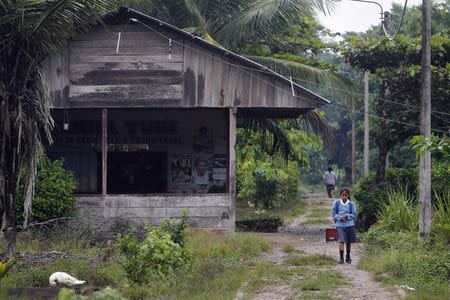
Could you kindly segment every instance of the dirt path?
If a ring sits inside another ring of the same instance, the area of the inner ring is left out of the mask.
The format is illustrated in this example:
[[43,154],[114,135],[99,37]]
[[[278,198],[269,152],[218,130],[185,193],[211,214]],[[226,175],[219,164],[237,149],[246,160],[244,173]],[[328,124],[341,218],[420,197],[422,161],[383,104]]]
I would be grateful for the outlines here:
[[[325,243],[325,228],[334,226],[331,220],[323,217],[326,211],[330,209],[333,200],[324,198],[322,195],[312,195],[307,201],[307,206],[304,214],[289,221],[289,223],[277,233],[261,233],[262,236],[273,243],[273,251],[263,258],[274,264],[281,264],[289,255],[281,250],[288,245],[309,254],[323,254],[333,258],[338,259],[337,243],[333,242]],[[349,284],[343,285],[333,292],[336,296],[331,298],[350,299],[397,299],[399,296],[374,280],[370,273],[357,268],[362,252],[362,243],[355,243],[352,252],[352,264],[336,265],[331,267],[332,269],[342,273],[343,276]],[[295,292],[289,286],[281,285],[267,287],[259,291],[250,298],[255,299],[302,299],[301,295],[295,295]],[[316,218],[312,216],[322,215],[322,218]]]

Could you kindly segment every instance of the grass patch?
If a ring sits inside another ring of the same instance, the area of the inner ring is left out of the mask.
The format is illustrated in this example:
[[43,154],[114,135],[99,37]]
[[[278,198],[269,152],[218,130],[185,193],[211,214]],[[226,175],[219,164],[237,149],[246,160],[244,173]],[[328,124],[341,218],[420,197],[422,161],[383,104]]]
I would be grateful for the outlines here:
[[324,219],[325,218],[330,217],[331,214],[329,209],[313,209],[310,214],[308,214],[307,218],[320,218]]
[[294,286],[304,291],[326,291],[333,290],[337,287],[341,285],[344,281],[340,272],[325,270],[327,271],[311,272],[310,277],[306,279],[298,281],[299,282]]
[[15,287],[49,287],[49,276],[53,273],[59,271],[64,271],[79,279],[86,280],[88,288],[103,288],[107,286],[117,286],[125,280],[125,274],[118,262],[109,262],[103,265],[79,258],[57,258],[46,263],[33,266],[27,266],[20,262],[18,262],[2,281],[2,286]]
[[408,291],[408,296],[411,299],[429,298],[436,299],[450,299],[450,291],[448,288],[448,271],[450,259],[450,253],[448,250],[448,246],[445,242],[434,237],[427,241],[420,238],[415,231],[409,232],[392,232],[382,229],[386,227],[375,226],[364,235],[365,247],[365,254],[360,262],[360,266],[365,269],[374,273],[376,279],[390,285],[407,285],[416,289],[416,291]]
[[322,254],[315,254],[317,255],[298,256],[294,256],[287,259],[284,262],[285,265],[294,266],[328,266],[335,265],[336,263],[334,259],[326,255]]
[[309,224],[331,224],[331,221],[328,219],[319,219],[315,218],[309,219],[308,217],[308,219],[301,223],[302,224],[306,225]]
[[270,250],[271,246],[267,241],[253,234],[244,232],[226,235],[216,235],[206,232],[197,232],[190,235],[188,241],[190,249],[192,249],[193,255],[200,258],[228,258],[237,259],[254,257],[259,255],[263,252]]
[[305,200],[301,199],[296,199],[295,201],[291,201],[287,203],[282,203],[281,206],[277,207],[273,209],[262,212],[248,205],[247,201],[237,200],[236,207],[236,220],[241,221],[245,220],[266,219],[281,219],[283,220],[290,217],[295,217],[301,215],[305,213],[307,204]]
[[282,249],[283,252],[286,253],[290,254],[293,253],[302,254],[305,252],[302,250],[296,249],[296,248],[290,245],[285,245]]
[[329,269],[325,269],[311,268],[311,266],[321,266],[328,265],[330,259],[321,257],[320,259],[314,258],[308,262],[315,262],[315,265],[303,266],[274,265],[266,262],[262,262],[257,265],[245,289],[245,293],[249,295],[256,293],[261,288],[272,285],[286,285],[291,287],[293,291],[293,295],[289,299],[329,299],[335,297],[335,288],[344,283],[340,272],[336,272]]

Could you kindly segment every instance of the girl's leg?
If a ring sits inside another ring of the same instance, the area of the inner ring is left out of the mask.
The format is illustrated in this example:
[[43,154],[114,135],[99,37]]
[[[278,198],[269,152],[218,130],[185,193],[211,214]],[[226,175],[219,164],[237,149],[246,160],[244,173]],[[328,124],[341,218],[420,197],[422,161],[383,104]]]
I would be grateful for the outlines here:
[[346,246],[346,261],[347,263],[351,263],[350,253],[351,249],[351,243],[347,243]]
[[339,263],[344,263],[344,242],[339,242],[339,248],[340,258]]

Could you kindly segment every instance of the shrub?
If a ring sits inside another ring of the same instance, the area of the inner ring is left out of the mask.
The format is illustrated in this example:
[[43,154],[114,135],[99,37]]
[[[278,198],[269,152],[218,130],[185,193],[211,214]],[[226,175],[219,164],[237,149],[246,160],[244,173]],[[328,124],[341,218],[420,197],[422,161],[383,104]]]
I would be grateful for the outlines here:
[[[389,189],[401,189],[416,200],[418,191],[418,170],[414,168],[410,169],[392,168],[386,169],[385,180],[382,185],[378,186],[374,183],[375,175],[371,174],[360,179],[353,193],[354,197],[358,202],[358,213],[357,226],[362,229],[367,229],[377,221],[377,215],[380,209],[380,205],[388,196],[387,194]],[[431,177],[433,194],[433,202],[437,202],[437,197],[443,196],[447,192],[450,185],[450,163],[447,158],[440,161],[433,160]]]
[[450,158],[445,160],[439,161],[433,160],[432,165],[432,171],[431,175],[432,187],[435,196],[441,196],[447,192],[450,185]]
[[[404,231],[394,232],[377,224],[371,227],[364,236],[365,255],[361,262],[362,267],[371,271],[379,278],[392,284],[405,284],[422,291],[426,291],[428,295],[432,294],[439,298],[448,299],[448,288],[446,289],[448,277],[448,272],[450,255],[446,246],[438,239],[425,240],[420,238],[416,232]],[[435,294],[435,292],[439,294],[445,294],[445,296]]]
[[135,234],[130,234],[120,237],[118,243],[121,251],[125,258],[122,264],[129,280],[137,285],[145,284],[156,278],[160,278],[173,273],[173,271],[181,266],[186,262],[183,255],[183,251],[180,245],[172,241],[171,235],[153,226],[148,233],[146,238],[139,244]]
[[358,203],[358,210],[357,226],[362,229],[367,229],[377,221],[377,215],[380,209],[380,204],[388,198],[388,189],[403,189],[403,191],[409,195],[416,195],[416,191],[418,182],[418,173],[416,169],[405,169],[389,168],[386,170],[385,181],[381,187],[374,184],[375,175],[371,174],[360,179],[354,190],[353,194]]
[[438,237],[442,239],[448,244],[450,244],[450,191],[446,190],[448,191],[444,194],[435,196],[434,209],[435,213],[432,222],[432,227],[433,231]]
[[187,243],[187,212],[182,211],[182,219],[178,222],[172,223],[167,220],[161,224],[161,230],[168,233],[170,236],[172,241],[180,246],[182,251],[182,255],[184,260],[188,260],[190,258],[190,254]]
[[383,228],[390,231],[418,231],[419,223],[419,216],[418,205],[414,203],[414,197],[402,189],[389,188],[385,191],[387,197],[386,202],[382,203],[383,199],[379,199],[380,205],[380,211],[378,215],[378,225]]
[[[68,217],[73,215],[75,206],[75,199],[73,193],[76,187],[76,182],[72,173],[64,169],[62,160],[50,160],[47,156],[42,156],[39,160],[35,185],[35,192],[32,204],[33,220],[38,222],[63,217]],[[23,206],[25,191],[24,180],[21,180],[22,183],[19,188],[19,196],[16,207],[17,222],[23,222]]]

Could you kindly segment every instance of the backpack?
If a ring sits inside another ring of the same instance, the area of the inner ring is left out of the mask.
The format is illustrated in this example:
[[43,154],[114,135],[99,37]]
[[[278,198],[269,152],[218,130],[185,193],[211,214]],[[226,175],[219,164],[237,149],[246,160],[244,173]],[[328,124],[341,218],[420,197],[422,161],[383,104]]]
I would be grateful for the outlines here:
[[[341,200],[336,200],[333,205],[333,213],[335,210],[338,214],[339,213],[340,201]],[[349,199],[348,198],[349,204],[350,213],[354,212],[353,206],[353,202]],[[334,220],[334,215],[332,215],[333,219],[336,224],[337,220]]]

